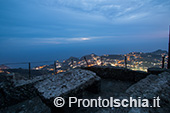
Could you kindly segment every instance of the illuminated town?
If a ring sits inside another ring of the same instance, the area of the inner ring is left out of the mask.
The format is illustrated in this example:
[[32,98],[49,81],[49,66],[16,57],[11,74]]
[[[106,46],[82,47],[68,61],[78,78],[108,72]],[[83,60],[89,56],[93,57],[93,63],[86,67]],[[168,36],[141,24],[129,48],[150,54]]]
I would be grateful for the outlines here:
[[[58,62],[58,60],[56,64],[56,69],[57,73],[64,72],[73,68],[76,68],[86,66],[90,67],[93,66],[108,66],[121,67],[125,67],[125,55],[108,55],[98,56],[94,54],[90,54],[90,55],[83,56],[83,57],[79,59],[74,57],[70,57],[70,58],[62,62]],[[155,67],[161,68],[162,64],[162,55],[166,56],[165,57],[165,65],[167,65],[167,53],[166,51],[158,50],[156,51],[151,53],[133,52],[126,54],[127,60],[127,68],[132,70],[143,71],[147,71],[148,68]],[[54,65],[45,65],[41,66],[38,66],[32,69],[39,70],[43,70],[54,71]]]
[[[162,66],[162,56],[165,56],[165,68],[167,64],[167,59],[168,59],[167,55],[167,51],[159,50],[149,53],[135,52],[133,52],[123,55],[107,55],[107,54],[100,56],[98,56],[94,54],[87,55],[80,58],[80,59],[75,57],[71,57],[68,59],[61,62],[57,61],[56,62],[56,69],[54,65],[55,64],[45,65],[41,65],[30,68],[33,70],[31,71],[38,71],[40,72],[54,74],[54,70],[55,72],[55,74],[68,71],[69,70],[75,68],[97,66],[108,66],[121,67],[125,67],[125,55],[126,57],[126,64],[127,62],[126,68],[129,69],[139,71],[147,71],[148,68],[154,67],[161,68]],[[12,74],[16,73],[15,72],[9,71],[11,68],[5,65],[1,65],[0,68],[0,73]],[[14,70],[16,71],[16,69]]]

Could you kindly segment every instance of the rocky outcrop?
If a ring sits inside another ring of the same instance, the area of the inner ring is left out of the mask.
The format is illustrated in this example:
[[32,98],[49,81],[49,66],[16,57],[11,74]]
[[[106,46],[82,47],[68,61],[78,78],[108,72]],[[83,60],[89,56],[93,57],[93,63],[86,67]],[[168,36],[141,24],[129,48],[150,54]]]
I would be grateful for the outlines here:
[[[27,79],[17,80],[13,78],[15,77],[9,76],[1,76],[0,87],[0,109],[14,105],[18,104],[24,101],[30,100],[35,97],[39,96],[45,104],[49,106],[51,108],[52,112],[55,111],[62,111],[66,108],[68,103],[67,102],[68,97],[75,96],[82,99],[82,95],[85,90],[90,91],[94,93],[98,93],[100,90],[100,86],[101,80],[100,82],[100,77],[96,76],[96,74],[90,71],[79,69],[74,69],[76,70],[71,70],[65,73],[63,73],[55,75],[38,76],[31,79]],[[63,109],[58,109],[54,106],[53,101],[55,97],[61,97],[65,98],[66,102],[66,107],[61,108]],[[64,111],[69,112],[70,108]],[[75,110],[73,106],[71,110]],[[5,111],[5,109],[2,110]]]
[[125,81],[129,81],[136,82],[144,78],[148,75],[148,73],[140,71],[135,71],[124,68],[118,67],[108,67],[95,66],[91,67],[85,67],[82,69],[86,69],[94,72],[99,76],[102,78],[106,78],[118,80]]
[[17,104],[11,106],[5,107],[7,108],[0,109],[0,113],[51,113],[50,108],[49,108],[43,103],[39,97],[35,97],[33,98],[32,98],[28,100],[26,100]]
[[[170,107],[170,73],[166,72],[164,72],[158,75],[150,75],[146,78],[133,85],[128,89],[127,89],[126,93],[133,97],[139,97],[146,98],[150,100],[150,105],[153,105],[153,97],[160,97],[160,108],[154,108],[144,109],[147,110],[149,112],[155,113],[156,112],[162,112],[166,113],[166,112],[170,111],[169,105]],[[140,110],[140,109],[141,108],[137,109]]]
[[[169,113],[170,109],[169,107],[170,105],[170,73],[166,72],[164,72],[158,75],[150,75],[146,77],[147,78],[141,80],[127,89],[125,95],[119,98],[127,98],[132,97],[138,99],[138,97],[144,98],[149,100],[149,107],[146,108],[139,108],[135,107],[131,108],[120,108],[113,110],[113,112],[118,113],[124,113],[123,111],[127,111],[125,113]],[[155,97],[159,97],[160,99],[160,107],[150,107],[151,106],[153,106],[153,98]]]
[[[120,99],[129,99],[129,97],[138,98],[138,97],[145,98],[149,100],[149,104],[152,105],[153,103],[153,97],[160,97],[160,108],[139,108],[135,107],[131,108],[124,108],[102,109],[105,111],[116,113],[169,113],[170,109],[169,107],[170,105],[170,72],[164,72],[160,74],[156,75],[152,74],[147,76],[147,73],[131,71],[123,68],[97,67],[90,67],[87,69],[95,71],[93,72],[87,70],[77,69],[71,70],[67,72],[54,75],[38,76],[33,79],[19,80],[15,80],[10,76],[0,76],[0,108],[2,108],[0,112],[4,112],[11,111],[15,109],[24,112],[31,112],[39,110],[43,112],[47,111],[50,112],[49,107],[50,107],[52,112],[74,112],[75,109],[78,109],[74,106],[68,109],[68,97],[72,97],[71,96],[79,98],[84,98],[84,91],[90,91],[96,93],[100,92],[100,77],[96,76],[95,72],[103,78],[108,78],[117,80],[121,80],[121,82],[132,81],[132,83],[137,82],[128,88],[124,94],[118,95]],[[63,97],[66,102],[64,107],[58,108],[54,106],[53,101],[57,97]],[[103,94],[111,92],[108,88]],[[35,107],[28,107],[31,106],[30,101]],[[119,89],[119,86],[113,85],[113,88],[118,87]],[[18,107],[18,106],[26,105],[23,107]],[[39,102],[40,106],[38,105],[36,106]],[[3,108],[7,106],[9,108]],[[22,104],[24,103],[29,103],[28,104]]]
[[[65,73],[58,74],[57,76],[51,76],[47,79],[43,81],[39,82],[35,85],[36,90],[37,88],[38,93],[43,101],[50,107],[52,111],[59,112],[69,112],[75,109],[74,107],[68,108],[68,97],[72,97],[73,96],[78,98],[82,98],[83,91],[87,90],[92,91],[98,92],[100,89],[100,77],[96,76],[96,74],[90,71],[79,69],[75,69],[77,70],[71,70]],[[64,107],[60,108],[55,107],[53,103],[53,102],[56,97],[62,97],[64,98],[66,103],[65,103]]]
[[36,96],[36,89],[34,88],[34,84],[38,82],[47,78],[49,76],[38,76],[33,79],[19,80],[15,80],[12,76],[1,76],[1,78],[3,77],[3,81],[0,82],[0,99],[1,105],[0,103],[0,108],[7,107],[11,105],[13,105],[23,101],[26,100],[30,99]]

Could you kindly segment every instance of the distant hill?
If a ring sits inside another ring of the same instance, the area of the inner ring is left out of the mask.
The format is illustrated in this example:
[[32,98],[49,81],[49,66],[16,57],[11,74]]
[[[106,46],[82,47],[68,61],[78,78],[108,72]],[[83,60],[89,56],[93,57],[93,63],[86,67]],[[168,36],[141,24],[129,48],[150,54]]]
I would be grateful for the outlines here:
[[96,57],[97,55],[93,53],[89,55],[86,55],[80,58],[80,60],[84,60],[84,58],[85,56],[88,61],[88,59],[92,59],[92,57]]
[[123,59],[125,57],[122,55],[103,55],[105,56],[100,56],[107,59]]
[[78,63],[79,59],[75,57],[71,57],[68,59],[64,61],[67,62],[71,62],[73,59],[73,61],[77,61]]
[[155,52],[150,52],[150,54],[158,55],[167,54],[169,53],[165,50],[157,49],[159,50],[153,51]]
[[4,65],[0,65],[0,69],[10,69],[8,66]]
[[69,59],[65,60],[66,61],[62,63],[62,69],[65,70],[69,68],[70,66],[70,64],[71,66],[74,61],[79,62],[79,59],[75,57],[70,57]]

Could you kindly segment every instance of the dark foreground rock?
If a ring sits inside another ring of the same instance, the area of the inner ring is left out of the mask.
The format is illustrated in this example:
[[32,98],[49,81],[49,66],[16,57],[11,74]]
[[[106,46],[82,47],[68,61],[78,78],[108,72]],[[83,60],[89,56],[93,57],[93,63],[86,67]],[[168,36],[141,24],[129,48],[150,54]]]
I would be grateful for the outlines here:
[[155,97],[159,97],[160,99],[160,107],[156,107],[142,108],[121,108],[113,110],[113,112],[118,113],[123,113],[123,111],[130,113],[169,113],[170,109],[170,77],[170,73],[166,72],[164,72],[158,75],[150,75],[144,79],[141,80],[137,83],[133,85],[129,88],[126,91],[126,96],[120,97],[121,98],[127,98],[132,97],[138,99],[138,97],[149,99],[149,106],[153,106],[153,98]]
[[[166,72],[156,75],[147,75],[146,73],[138,72],[130,71],[125,69],[115,68],[110,68],[106,67],[102,69],[103,68],[98,68],[94,67],[94,72],[98,73],[103,78],[101,83],[100,77],[96,76],[96,74],[90,71],[78,69],[69,71],[65,73],[63,73],[56,75],[50,75],[38,77],[31,80],[27,80],[11,81],[11,78],[4,78],[0,79],[0,96],[1,108],[0,112],[5,113],[7,112],[12,113],[35,113],[64,112],[74,112],[78,113],[83,112],[95,112],[102,113],[100,112],[117,113],[169,113],[170,109],[170,73]],[[96,98],[100,96],[104,98],[114,97],[118,99],[125,99],[125,98],[129,99],[129,97],[137,98],[139,97],[149,99],[150,106],[153,104],[153,97],[160,97],[160,108],[121,108],[81,108],[75,111],[76,107],[68,108],[68,97],[72,97],[71,96],[80,98],[84,98],[91,99]],[[53,105],[53,101],[55,97],[63,97],[66,101],[65,107],[58,109]],[[102,82],[102,90],[100,93],[100,85]],[[14,102],[12,106],[11,107],[11,103]],[[137,83],[133,82],[136,81]]]
[[47,78],[49,76],[38,76],[33,79],[17,80],[13,79],[13,77],[9,76],[1,76],[1,78],[3,77],[2,81],[0,83],[0,109],[6,107],[10,106],[11,105],[17,104],[18,103],[32,98],[36,96],[37,95],[36,93],[36,89],[34,88],[34,84],[38,82]]
[[[52,112],[70,112],[75,110],[77,108],[75,107],[68,108],[68,99],[69,97],[73,97],[82,98],[83,94],[84,91],[87,90],[96,93],[100,91],[100,77],[96,76],[96,74],[90,71],[79,69],[75,69],[77,70],[71,70],[65,73],[58,74],[57,76],[51,76],[47,79],[43,81],[37,83],[35,86],[39,95],[45,104],[50,107]],[[60,108],[55,107],[53,103],[53,102],[56,97],[62,97],[65,99],[65,103],[64,107]],[[77,106],[76,104],[75,106]]]
[[[12,108],[16,113],[19,108],[20,110],[20,104],[22,107],[22,102],[29,101],[29,102],[34,98],[38,96],[40,97],[45,104],[51,108],[52,112],[70,112],[70,109],[68,109],[68,97],[74,96],[75,97],[82,98],[83,92],[86,90],[94,93],[98,93],[100,90],[101,81],[100,77],[96,76],[96,74],[90,71],[79,69],[74,69],[76,70],[71,70],[65,73],[54,75],[38,76],[34,78],[30,79],[26,79],[18,80],[14,79],[11,75],[10,77],[6,76],[1,76],[0,87],[0,108],[2,112],[6,112],[11,111]],[[64,98],[66,102],[65,106],[61,109],[57,109],[54,105],[53,100],[57,97],[62,97]],[[27,105],[26,108],[26,112],[33,112],[34,113],[35,109],[30,109],[30,111],[29,110]],[[36,109],[36,106],[41,108],[38,104],[36,105],[34,104]],[[73,106],[71,110],[75,110]],[[21,108],[21,112],[23,111]],[[14,106],[16,107],[11,107]],[[15,108],[16,110],[13,109]]]
[[11,106],[6,108],[1,109],[0,112],[1,113],[51,113],[50,108],[49,108],[43,103],[39,97],[34,97],[34,98],[27,100],[17,104]]

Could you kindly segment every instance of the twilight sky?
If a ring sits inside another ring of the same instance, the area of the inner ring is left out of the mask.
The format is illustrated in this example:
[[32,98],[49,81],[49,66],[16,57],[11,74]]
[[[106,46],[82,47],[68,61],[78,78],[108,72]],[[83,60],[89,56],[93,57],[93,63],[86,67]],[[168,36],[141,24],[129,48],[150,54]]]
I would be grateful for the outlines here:
[[80,57],[87,54],[94,53],[99,55],[106,54],[122,54],[134,51],[146,52],[158,49],[167,49],[168,45],[168,31],[170,23],[170,0],[0,0],[0,48],[1,52],[0,57],[0,63],[13,62],[32,61],[55,60],[62,60],[71,56]]

